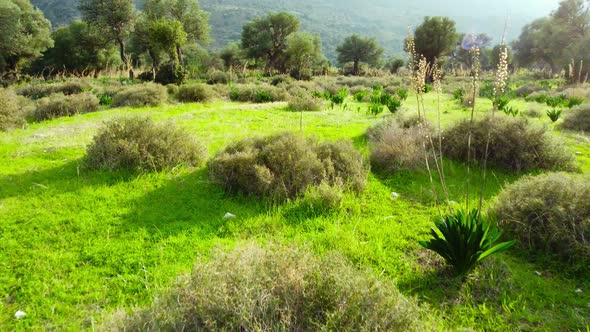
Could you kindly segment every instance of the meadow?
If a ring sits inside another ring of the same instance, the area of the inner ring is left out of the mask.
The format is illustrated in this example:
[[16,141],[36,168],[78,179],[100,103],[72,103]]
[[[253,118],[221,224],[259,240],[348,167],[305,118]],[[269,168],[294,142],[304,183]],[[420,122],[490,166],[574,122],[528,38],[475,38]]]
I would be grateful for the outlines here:
[[[368,159],[371,147],[366,135],[367,129],[391,118],[414,115],[418,109],[413,92],[397,113],[368,114],[366,102],[358,102],[348,95],[343,106],[332,107],[324,101],[319,112],[293,112],[284,101],[259,104],[216,99],[200,103],[169,102],[159,106],[102,108],[98,111],[36,122],[0,134],[0,330],[98,330],[117,311],[149,306],[155,298],[170,289],[180,275],[189,273],[197,262],[207,262],[218,248],[225,250],[247,243],[303,247],[321,257],[337,251],[355,267],[397,287],[404,296],[415,299],[436,329],[583,331],[590,329],[590,281],[587,272],[571,272],[566,263],[536,255],[518,246],[489,258],[464,280],[451,276],[441,259],[417,243],[427,238],[437,213],[427,171],[404,170],[388,174],[370,171],[365,190],[358,194],[345,191],[341,205],[328,211],[316,211],[299,198],[276,204],[253,196],[228,194],[210,178],[206,165],[194,167],[179,166],[158,172],[90,170],[82,165],[86,150],[104,121],[123,116],[144,115],[158,122],[171,121],[190,131],[207,148],[210,159],[231,143],[247,138],[265,136],[288,131],[325,141],[347,140]],[[530,122],[544,126],[547,132],[564,140],[580,173],[590,173],[590,135],[583,133],[563,130],[549,120],[540,104],[519,98],[510,103],[522,112],[530,108],[541,108],[541,115],[529,117]],[[460,205],[465,201],[466,176],[477,189],[482,180],[479,168],[468,173],[464,163],[445,159],[445,171],[451,200]],[[517,172],[491,167],[484,195],[486,208],[503,187],[537,171]],[[443,93],[441,103],[441,124],[446,129],[471,114],[458,104],[450,93]],[[438,93],[425,93],[426,118],[436,124]],[[477,98],[476,119],[485,116],[493,106],[488,98]],[[27,313],[24,319],[13,318],[18,309]],[[224,218],[228,212],[236,217]]]

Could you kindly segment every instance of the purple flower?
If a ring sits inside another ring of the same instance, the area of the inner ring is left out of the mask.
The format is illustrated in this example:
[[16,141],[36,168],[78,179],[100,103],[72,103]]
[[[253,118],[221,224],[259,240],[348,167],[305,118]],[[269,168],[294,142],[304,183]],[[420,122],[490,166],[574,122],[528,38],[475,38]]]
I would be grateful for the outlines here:
[[471,50],[477,48],[481,48],[488,41],[484,39],[486,38],[481,38],[478,36],[471,34],[466,34],[463,38],[463,39],[461,43],[461,47],[466,50]]

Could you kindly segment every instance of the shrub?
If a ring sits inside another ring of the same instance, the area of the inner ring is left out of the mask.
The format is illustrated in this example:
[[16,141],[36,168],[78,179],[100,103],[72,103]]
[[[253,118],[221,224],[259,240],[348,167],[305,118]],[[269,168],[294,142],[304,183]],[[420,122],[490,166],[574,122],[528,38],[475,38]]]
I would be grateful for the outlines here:
[[217,84],[228,84],[231,80],[231,78],[229,74],[225,72],[217,70],[213,70],[215,71],[211,71],[208,75],[207,84],[212,84],[210,85]]
[[537,85],[531,84],[526,84],[515,90],[515,96],[520,97],[526,98],[530,95],[536,92],[545,90],[544,88],[536,86]]
[[542,116],[543,114],[541,111],[533,107],[532,107],[527,110],[528,111],[523,112],[524,115],[528,117],[534,118],[538,118]]
[[249,139],[230,145],[209,162],[209,169],[212,178],[230,193],[240,193],[266,197],[276,201],[293,198],[304,192],[308,186],[326,182],[331,185],[340,184],[354,190],[359,191],[363,189],[366,181],[367,169],[363,161],[362,155],[356,151],[350,142],[326,143],[321,143],[309,138],[305,138],[289,133],[262,138]]
[[130,86],[117,93],[113,99],[113,107],[122,107],[127,106],[131,107],[152,106],[157,106],[167,101],[168,95],[166,87],[155,83],[144,83],[146,84],[141,84]]
[[34,113],[34,117],[37,121],[41,121],[61,117],[97,111],[99,106],[99,100],[95,95],[89,92],[67,96],[61,93],[52,94],[37,101],[37,107]]
[[176,97],[180,102],[203,102],[210,101],[214,97],[214,92],[210,86],[203,84],[196,83],[194,84],[183,85],[179,87]]
[[429,129],[427,126],[413,126],[406,128],[402,127],[397,121],[387,121],[368,130],[367,135],[371,144],[371,154],[370,159],[372,168],[377,171],[386,172],[395,172],[403,169],[412,170],[424,169],[425,165],[425,156],[424,152],[423,139],[426,134],[424,131]]
[[176,96],[179,90],[179,86],[175,84],[169,84],[165,86],[168,94],[170,96]]
[[296,96],[289,101],[288,108],[295,111],[321,111],[323,105],[322,100],[314,97]]
[[88,148],[85,164],[90,168],[112,170],[125,169],[133,171],[159,171],[182,164],[189,166],[198,166],[206,159],[206,150],[194,137],[172,123],[155,123],[151,119],[142,117],[129,117],[116,119],[105,123],[94,138],[93,142]]
[[[564,169],[572,167],[573,156],[564,147],[562,143],[557,141],[541,127],[530,125],[526,118],[518,117],[487,117],[474,122],[472,129],[472,154],[473,160],[483,160],[489,133],[488,164],[517,171],[526,171],[536,169]],[[467,161],[468,136],[470,125],[469,121],[462,121],[443,132],[444,143],[443,148],[445,155],[456,160]]]
[[38,99],[57,93],[61,93],[65,95],[69,95],[78,94],[91,89],[92,85],[86,81],[78,79],[74,79],[63,82],[48,84],[43,84],[37,83],[29,85],[24,86],[17,90],[18,94],[28,97],[32,99]]
[[478,262],[491,255],[508,249],[514,245],[514,241],[495,244],[500,239],[501,233],[496,226],[491,224],[480,213],[476,208],[470,212],[466,213],[459,210],[452,214],[447,215],[435,222],[436,229],[431,229],[431,240],[418,242],[424,247],[437,253],[444,258],[447,263],[452,266],[458,276],[464,276],[470,272]]
[[283,89],[268,85],[260,85],[247,84],[243,85],[237,85],[232,88],[229,94],[230,100],[234,101],[247,102],[263,103],[281,101],[285,101],[289,99],[289,96],[284,89]]
[[17,96],[13,90],[6,89],[0,88],[0,131],[3,131],[21,126],[25,124],[25,116]]
[[201,261],[196,265],[192,274],[183,276],[169,291],[156,299],[151,307],[128,314],[122,311],[114,315],[103,329],[110,331],[322,331],[422,331],[435,328],[429,325],[431,321],[413,300],[407,299],[396,288],[392,282],[381,280],[371,271],[358,271],[340,254],[332,252],[322,257],[318,257],[299,247],[271,245],[261,248],[253,244],[239,246],[230,253],[216,252],[208,263]]
[[571,262],[578,262],[587,267],[590,262],[590,207],[590,177],[586,175],[574,175],[563,173],[551,173],[537,176],[528,176],[506,187],[499,195],[490,209],[490,213],[497,217],[502,228],[518,239],[521,246],[527,249],[536,250],[549,254],[559,256]]
[[566,129],[582,131],[590,131],[590,104],[583,104],[585,105],[578,106],[567,112],[563,122],[561,126]]

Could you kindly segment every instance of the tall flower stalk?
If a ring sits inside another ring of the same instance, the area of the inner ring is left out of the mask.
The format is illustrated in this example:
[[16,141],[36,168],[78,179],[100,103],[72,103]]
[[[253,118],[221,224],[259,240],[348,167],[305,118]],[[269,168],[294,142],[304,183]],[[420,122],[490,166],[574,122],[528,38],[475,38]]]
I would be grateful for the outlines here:
[[466,210],[469,211],[470,189],[470,180],[472,151],[471,150],[474,116],[476,104],[476,98],[478,94],[479,83],[480,67],[480,50],[478,46],[477,46],[469,50],[472,58],[472,97],[471,108],[470,123],[468,135],[467,177],[466,182]]
[[[508,50],[506,44],[502,43],[500,48],[499,59],[496,70],[493,91],[493,104],[492,113],[488,121],[493,121],[495,114],[498,110],[499,100],[504,94],[506,90],[508,75]],[[491,134],[490,124],[488,122],[487,131],[486,144],[483,163],[482,180],[480,192],[479,208],[481,211],[483,204],[483,200],[487,177],[487,164]]]

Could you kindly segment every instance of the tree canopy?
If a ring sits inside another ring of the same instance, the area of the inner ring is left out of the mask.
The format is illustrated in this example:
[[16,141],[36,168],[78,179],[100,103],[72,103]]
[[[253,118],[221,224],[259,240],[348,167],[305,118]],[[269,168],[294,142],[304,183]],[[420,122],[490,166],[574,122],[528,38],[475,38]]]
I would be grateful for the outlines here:
[[117,43],[119,47],[120,57],[122,61],[126,66],[131,78],[134,76],[131,62],[128,56],[126,48],[126,39],[132,30],[135,17],[135,8],[133,0],[81,0],[79,8],[82,14],[83,20],[96,28],[104,35],[109,37],[112,41]]
[[375,38],[365,37],[354,34],[344,39],[343,43],[337,47],[338,60],[341,65],[351,62],[353,63],[353,75],[358,75],[360,71],[359,63],[363,62],[372,65],[376,65],[379,63],[383,50],[378,44]]
[[457,33],[454,21],[447,17],[425,17],[423,23],[417,27],[414,33],[415,44],[416,52],[420,55],[424,56],[429,63],[434,63],[437,59],[440,60],[442,56],[451,51],[452,51],[457,41]]
[[267,71],[271,72],[275,69],[284,72],[286,68],[286,62],[285,55],[287,48],[287,44],[288,37],[299,30],[300,24],[299,20],[296,16],[283,12],[278,13],[271,13],[264,17],[257,17],[252,21],[244,25],[242,33],[242,47],[248,57],[255,59],[264,61]]
[[28,0],[5,0],[0,2],[0,37],[0,74],[7,72],[17,72],[22,61],[32,59],[38,56],[48,48],[53,46],[53,41],[51,38],[51,26],[49,21],[45,19],[42,12],[34,8]]

